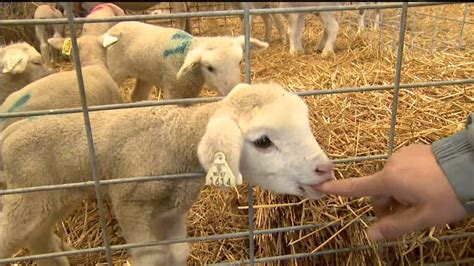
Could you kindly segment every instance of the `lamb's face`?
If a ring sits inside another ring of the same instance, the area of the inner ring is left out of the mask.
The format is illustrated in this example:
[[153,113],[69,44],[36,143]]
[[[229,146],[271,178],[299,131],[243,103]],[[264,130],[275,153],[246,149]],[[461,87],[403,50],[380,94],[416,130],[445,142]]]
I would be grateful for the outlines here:
[[233,42],[228,42],[228,45],[218,45],[206,48],[202,55],[200,65],[201,71],[204,77],[207,86],[208,86],[219,91],[221,95],[227,95],[233,87],[240,83],[241,71],[240,65],[243,58],[243,50],[241,46]]
[[318,184],[333,177],[333,168],[332,163],[313,136],[310,126],[307,106],[298,96],[285,92],[281,92],[274,101],[254,110],[254,114],[250,118],[239,121],[244,140],[241,157],[240,166],[243,177],[251,183],[274,192],[297,195],[303,195],[315,199],[321,198],[321,194],[313,190],[310,185]]
[[8,46],[4,48],[0,51],[0,55],[2,62],[3,69],[3,73],[6,73],[14,75],[22,75],[30,83],[34,81],[50,74],[53,72],[51,68],[47,67],[43,62],[41,55],[35,48],[26,43],[21,43]]
[[313,199],[318,199],[323,195],[313,190],[311,186],[325,181],[333,177],[333,167],[332,163],[313,136],[310,126],[308,108],[300,97],[286,91],[276,84],[242,85],[235,86],[209,120],[205,133],[198,146],[198,157],[201,164],[206,171],[210,169],[215,153],[220,152],[225,154],[230,168],[239,182],[241,174],[250,183],[278,193],[306,196]]

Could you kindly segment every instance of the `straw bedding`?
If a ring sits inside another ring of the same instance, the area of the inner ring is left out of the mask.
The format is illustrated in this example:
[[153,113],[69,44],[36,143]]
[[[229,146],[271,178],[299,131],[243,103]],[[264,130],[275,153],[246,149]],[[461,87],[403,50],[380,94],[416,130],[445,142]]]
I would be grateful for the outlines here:
[[[389,84],[394,82],[399,15],[396,10],[386,10],[384,14],[383,34],[369,30],[356,36],[356,17],[354,12],[347,12],[343,15],[334,58],[323,59],[314,50],[321,35],[321,25],[317,17],[308,17],[304,35],[305,55],[289,56],[288,47],[280,44],[275,28],[270,48],[252,56],[252,80],[275,80],[295,92],[309,90]],[[254,224],[256,230],[310,224],[323,224],[320,228],[255,237],[255,257],[263,257],[341,249],[369,244],[365,230],[369,223],[356,220],[374,215],[367,199],[354,199],[332,196],[319,201],[307,200],[299,197],[279,195],[254,187],[255,215]],[[312,128],[318,141],[332,159],[359,156],[386,154],[393,96],[391,91],[379,91],[304,97],[310,108]],[[474,256],[474,238],[463,238],[440,242],[437,237],[474,231],[474,220],[470,219],[453,225],[433,228],[408,235],[392,246],[380,250],[375,245],[365,250],[342,252],[296,260],[274,261],[268,265],[405,265],[455,261],[461,264],[462,260]],[[432,51],[433,17],[416,16],[416,30],[413,26],[413,15],[409,14],[406,44],[415,44],[415,48],[405,46],[401,83],[472,78],[474,71],[473,54],[474,26],[466,24],[464,35],[465,49],[458,49],[460,23],[438,20],[436,36],[439,40],[453,43],[452,47],[436,42]],[[466,115],[474,110],[474,85],[460,85],[438,88],[404,89],[400,91],[396,128],[395,149],[413,143],[429,143],[463,129]],[[229,191],[207,187],[189,214],[188,236],[192,237],[248,231],[247,189],[245,185]],[[81,208],[57,226],[57,233],[78,249],[102,246],[102,235],[98,220],[97,208],[95,202],[84,202]],[[194,265],[248,259],[248,238],[232,239],[194,243],[188,263]],[[242,27],[238,18],[193,19],[194,32],[205,36],[240,34]],[[379,160],[336,165],[336,178],[357,177],[373,173],[382,168],[384,162]],[[426,13],[435,14],[438,8],[445,17],[462,18],[464,5],[451,5],[443,7],[427,7],[416,9]],[[107,213],[107,222],[113,245],[125,243],[110,209]],[[72,263],[92,265],[105,261],[105,253],[70,257]],[[120,265],[129,259],[126,251],[114,252],[115,263]],[[254,23],[253,37],[263,38],[263,23]],[[127,97],[134,82],[129,81],[122,87]],[[58,68],[64,70],[72,69],[70,64],[60,64]],[[203,95],[217,95],[211,91],[204,91]],[[155,98],[159,98],[157,89]]]

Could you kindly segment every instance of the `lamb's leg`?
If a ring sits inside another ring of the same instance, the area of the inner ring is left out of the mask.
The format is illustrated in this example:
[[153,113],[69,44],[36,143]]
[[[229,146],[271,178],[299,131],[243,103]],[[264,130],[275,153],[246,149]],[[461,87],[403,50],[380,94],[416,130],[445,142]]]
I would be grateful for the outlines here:
[[[186,238],[186,219],[187,213],[180,213],[182,214],[165,215],[156,220],[155,225],[155,234],[157,238],[161,240],[182,239]],[[174,265],[178,266],[182,265],[186,265],[189,254],[189,246],[187,242],[182,243],[170,244],[170,250],[171,254],[170,258],[169,265]]]
[[[55,236],[53,226],[59,217],[53,213],[61,213],[56,207],[57,201],[53,200],[51,202],[48,200],[38,201],[39,198],[45,198],[45,193],[34,194],[8,195],[4,196],[4,200],[5,204],[4,209],[2,229],[3,229],[0,250],[0,254],[2,258],[9,258],[21,248],[27,247],[31,254],[38,254],[58,252],[64,251],[61,247],[59,239]],[[44,259],[36,261],[38,265],[69,265],[68,261],[66,257],[55,257],[57,258]],[[63,205],[67,210],[72,207]]]
[[[112,202],[115,213],[125,239],[129,244],[150,242],[158,240],[153,231],[153,222],[156,218],[152,216],[154,212],[153,210],[154,206],[143,204],[138,205],[136,204],[125,202],[112,198]],[[169,245],[159,245],[155,246],[136,248],[130,250],[133,265],[166,265],[170,259],[170,254]]]
[[[64,244],[62,245],[60,238],[55,235],[53,225],[43,230],[38,230],[36,234],[34,234],[34,240],[29,242],[28,248],[32,254],[42,254],[54,252],[59,252],[67,250],[71,250],[71,248]],[[56,258],[38,260],[36,261],[37,265],[41,266],[56,265],[69,265],[67,257],[54,257]]]
[[339,27],[336,19],[334,10],[329,12],[321,12],[320,15],[322,21],[324,25],[324,32],[327,32],[326,39],[327,40],[320,40],[322,41],[320,42],[325,41],[323,50],[322,51],[322,57],[326,57],[334,53],[334,44],[336,40]]
[[281,14],[272,14],[271,16],[273,19],[277,28],[279,35],[283,44],[286,44],[287,42],[287,33],[285,27],[286,27],[284,21],[285,17]]
[[302,41],[302,34],[304,25],[305,15],[303,14],[296,13],[292,13],[288,15],[288,24],[289,22],[288,32],[290,47],[290,54],[297,54],[303,52]]
[[380,30],[381,18],[381,9],[376,9],[376,14],[375,18],[374,29],[375,31],[379,31]]
[[153,84],[143,80],[137,78],[133,89],[131,95],[131,101],[134,102],[140,101],[144,101],[149,99],[153,88]]
[[366,11],[368,10],[359,10],[359,18],[358,29],[357,34],[360,34],[363,30],[364,32],[365,24],[365,19]]
[[271,40],[272,30],[273,24],[271,16],[267,14],[263,15],[261,15],[261,17],[263,20],[265,27],[265,34],[264,41],[269,43]]
[[51,67],[51,60],[50,47],[46,40],[45,41],[46,36],[46,32],[45,25],[36,25],[35,28],[35,32],[36,36],[40,43],[40,51],[44,62],[46,66]]

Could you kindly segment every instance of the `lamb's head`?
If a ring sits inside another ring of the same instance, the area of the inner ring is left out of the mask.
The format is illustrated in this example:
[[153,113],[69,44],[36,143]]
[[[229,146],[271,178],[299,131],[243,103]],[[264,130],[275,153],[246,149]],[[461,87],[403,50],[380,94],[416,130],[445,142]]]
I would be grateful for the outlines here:
[[48,75],[52,73],[52,69],[48,67],[44,64],[40,53],[32,46],[25,42],[11,44],[0,49],[0,60],[2,68],[2,73],[6,75],[22,76],[29,83]]
[[[245,44],[243,35],[238,37],[201,37],[197,45],[187,53],[183,64],[177,74],[178,79],[186,75],[188,72],[196,67],[199,67],[207,86],[217,90],[223,95],[227,95],[234,87],[241,82],[241,64],[243,60]],[[258,51],[268,48],[268,43],[252,38],[250,38],[250,50]]]
[[217,152],[222,152],[226,155],[228,164],[235,176],[243,177],[250,183],[278,193],[297,195],[303,195],[313,199],[317,199],[324,196],[310,187],[333,178],[333,165],[314,137],[310,127],[308,108],[300,97],[287,91],[275,84],[261,84],[254,85],[238,84],[222,101],[219,108],[209,120],[205,134],[199,144],[198,149],[198,157],[206,172],[210,168]]
[[[106,47],[107,45],[104,44],[104,38],[114,38],[104,34],[100,36],[87,35],[83,35],[77,39],[78,46],[79,50],[79,56],[81,65],[92,65],[96,64],[105,65]],[[48,39],[48,43],[55,49],[62,50],[66,40],[66,38],[58,37],[55,37]],[[72,55],[73,51],[71,49],[71,58],[73,58]]]

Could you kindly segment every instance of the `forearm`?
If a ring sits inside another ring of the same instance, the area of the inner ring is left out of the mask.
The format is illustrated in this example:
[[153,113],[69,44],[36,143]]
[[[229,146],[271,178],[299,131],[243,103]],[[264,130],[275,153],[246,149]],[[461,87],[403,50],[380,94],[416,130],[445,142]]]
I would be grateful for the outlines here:
[[433,143],[432,150],[438,163],[452,186],[460,201],[470,215],[474,215],[474,123],[474,113],[468,117],[467,125],[465,129],[452,136],[441,139]]

